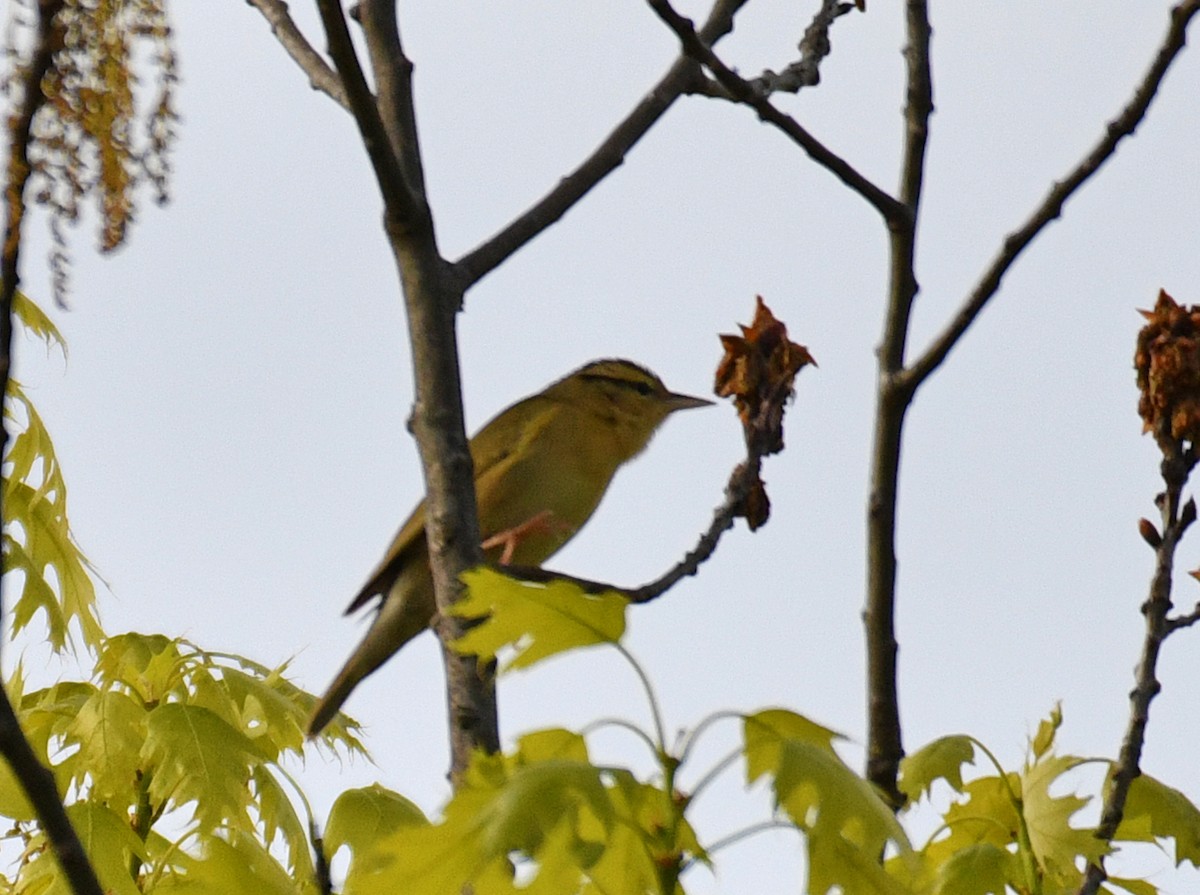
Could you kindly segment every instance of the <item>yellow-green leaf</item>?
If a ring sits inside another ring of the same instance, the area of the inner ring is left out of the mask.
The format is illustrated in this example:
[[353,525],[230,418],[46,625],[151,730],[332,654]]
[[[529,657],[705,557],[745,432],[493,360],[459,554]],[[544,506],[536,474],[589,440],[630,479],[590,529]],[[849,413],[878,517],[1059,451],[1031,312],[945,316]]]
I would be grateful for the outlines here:
[[251,804],[249,785],[251,769],[265,759],[253,741],[208,709],[176,703],[157,706],[147,717],[147,736],[140,756],[151,777],[149,792],[152,799],[159,804],[169,801],[176,806],[191,806],[202,830],[212,830],[223,825],[250,827],[245,809]]
[[873,895],[916,895],[913,890],[887,872],[880,862],[877,854],[867,853],[842,836],[814,829],[807,834],[808,876],[805,891],[811,895],[825,895],[836,888],[841,893],[869,893]]
[[625,629],[625,612],[629,601],[615,590],[593,595],[571,582],[560,580],[543,583],[525,582],[481,566],[462,575],[468,594],[453,607],[455,615],[485,619],[454,644],[455,650],[491,661],[504,647],[513,647],[514,653],[504,665],[505,669],[527,667],[550,656],[578,647],[618,641]]
[[123,693],[111,690],[95,692],[80,709],[67,730],[66,743],[70,745],[78,744],[79,750],[73,769],[78,782],[86,773],[91,782],[90,796],[113,806],[131,807],[137,800],[137,775],[140,768],[139,755],[146,731],[146,712],[138,702]]
[[939,738],[901,760],[898,784],[900,791],[914,801],[926,794],[938,779],[945,779],[958,793],[963,790],[962,765],[974,763],[975,747],[969,736],[954,735]]
[[309,879],[313,873],[313,862],[309,844],[307,827],[301,820],[292,801],[275,775],[265,766],[255,766],[251,772],[251,777],[258,815],[263,826],[263,842],[269,845],[273,843],[278,835],[287,847],[289,874],[298,879]]
[[60,348],[65,359],[67,352],[66,343],[60,332],[44,311],[21,290],[17,289],[14,294],[12,312],[31,334],[45,342],[48,350],[55,347]]
[[[95,802],[81,802],[67,806],[67,814],[100,881],[105,892],[114,895],[140,895],[140,891],[129,874],[130,859],[134,855],[145,856],[142,844],[125,819],[108,808]],[[71,895],[72,891],[45,839],[44,833],[39,832],[30,844],[29,852],[36,857],[20,871],[20,892],[44,895]]]
[[103,682],[110,684],[119,684],[128,687],[146,704],[156,704],[182,684],[184,664],[178,641],[161,635],[146,635],[131,632],[106,638],[97,661],[97,670]]
[[806,832],[810,880],[809,891],[821,895],[836,884],[848,892],[867,891],[885,893],[906,891],[904,885],[881,868],[880,858],[891,841],[909,861],[913,852],[906,836],[892,812],[870,784],[843,763],[831,746],[836,733],[790,712],[773,710],[744,718],[745,752],[750,782],[763,774],[772,774],[776,802],[799,828]]
[[1127,840],[1139,840],[1145,838],[1135,834],[1140,828],[1156,838],[1174,839],[1175,861],[1177,866],[1185,860],[1200,867],[1200,810],[1181,792],[1144,773],[1132,782],[1125,805],[1124,818],[1115,838]]
[[514,764],[522,765],[557,759],[565,759],[588,763],[589,757],[586,742],[582,736],[572,731],[561,728],[550,728],[522,735],[518,740],[518,747]]
[[374,783],[368,787],[348,790],[341,793],[332,806],[323,838],[326,854],[331,858],[344,846],[349,847],[356,856],[382,837],[409,825],[427,825],[428,821],[419,807],[403,796]]
[[743,732],[747,765],[747,782],[752,783],[765,773],[774,772],[780,761],[779,750],[785,741],[794,741],[808,743],[835,755],[832,745],[835,740],[844,739],[842,735],[799,714],[783,709],[766,709],[743,718]]
[[1020,881],[1020,869],[1013,854],[990,843],[977,843],[955,852],[939,869],[934,895],[1005,895],[1009,882],[1016,883]]
[[1031,748],[1035,758],[1039,758],[1046,754],[1053,746],[1056,734],[1062,723],[1061,703],[1057,703],[1047,719],[1043,719],[1040,723],[1036,734],[1031,743]]
[[1066,756],[1045,757],[1026,769],[1022,775],[1022,790],[1023,813],[1028,830],[1030,844],[1039,864],[1044,871],[1056,878],[1060,875],[1072,878],[1076,876],[1076,857],[1082,857],[1091,863],[1110,850],[1105,844],[1094,836],[1093,829],[1071,827],[1069,820],[1091,800],[1073,795],[1056,797],[1050,794],[1050,787],[1066,772],[1082,764],[1083,759]]
[[152,891],[157,895],[230,895],[246,893],[257,895],[299,895],[316,890],[310,882],[301,882],[293,878],[255,838],[239,834],[234,836],[232,843],[215,836],[204,836],[200,856],[182,855],[177,857],[182,873],[164,875]]

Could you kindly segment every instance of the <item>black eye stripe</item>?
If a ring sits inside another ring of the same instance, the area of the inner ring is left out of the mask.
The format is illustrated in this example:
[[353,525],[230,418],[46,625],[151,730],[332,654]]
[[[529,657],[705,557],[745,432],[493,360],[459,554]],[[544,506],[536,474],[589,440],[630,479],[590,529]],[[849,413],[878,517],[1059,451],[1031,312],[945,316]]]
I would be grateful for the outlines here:
[[640,380],[636,381],[607,375],[591,373],[593,374],[584,373],[579,377],[582,379],[599,382],[607,382],[623,388],[627,388],[632,389],[642,395],[647,396],[654,392],[654,388],[650,383]]

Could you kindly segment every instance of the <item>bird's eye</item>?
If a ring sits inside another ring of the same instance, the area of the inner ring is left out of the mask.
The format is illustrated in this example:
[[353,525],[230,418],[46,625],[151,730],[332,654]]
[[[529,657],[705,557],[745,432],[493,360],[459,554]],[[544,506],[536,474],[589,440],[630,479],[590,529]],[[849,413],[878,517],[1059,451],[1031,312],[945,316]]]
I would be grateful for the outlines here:
[[647,382],[638,382],[633,385],[635,389],[641,396],[649,396],[652,392],[652,388]]

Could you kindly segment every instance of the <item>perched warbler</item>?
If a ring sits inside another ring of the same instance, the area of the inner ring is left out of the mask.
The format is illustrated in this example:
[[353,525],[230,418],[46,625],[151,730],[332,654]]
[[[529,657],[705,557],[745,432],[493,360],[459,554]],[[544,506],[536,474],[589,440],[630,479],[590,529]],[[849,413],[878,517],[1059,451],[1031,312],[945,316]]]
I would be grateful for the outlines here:
[[[670,392],[654,373],[626,359],[596,360],[500,412],[470,440],[483,551],[488,560],[534,566],[542,564],[570,540],[592,515],[618,468],[641,452],[671,412],[712,404],[708,400]],[[345,611],[349,614],[379,597],[378,611],[366,635],[317,704],[307,729],[316,736],[333,718],[356,685],[431,624],[436,610],[424,526],[424,505],[422,501],[403,524],[382,560]]]

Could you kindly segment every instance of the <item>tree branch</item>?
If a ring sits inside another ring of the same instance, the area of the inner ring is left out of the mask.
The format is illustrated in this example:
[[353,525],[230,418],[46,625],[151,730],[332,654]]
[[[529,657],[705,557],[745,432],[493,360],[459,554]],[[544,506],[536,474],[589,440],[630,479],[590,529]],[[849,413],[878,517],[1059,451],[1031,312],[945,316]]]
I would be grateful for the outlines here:
[[455,323],[462,296],[438,250],[431,214],[427,206],[411,91],[411,65],[403,51],[395,14],[395,0],[362,0],[358,8],[383,109],[370,94],[349,37],[340,5],[336,0],[318,0],[330,45],[330,51],[345,86],[377,178],[385,206],[384,227],[395,259],[406,304],[416,395],[411,421],[421,458],[427,493],[426,531],[439,615],[438,629],[447,675],[452,778],[457,780],[475,751],[499,749],[497,710],[491,679],[479,674],[477,661],[447,648],[446,644],[462,636],[466,622],[447,611],[462,593],[461,572],[482,562],[472,464],[465,433]]
[[421,204],[425,206],[424,175],[421,161],[412,89],[413,65],[404,52],[400,37],[395,3],[368,3],[359,7],[359,14],[379,95],[378,106],[382,122],[404,174],[406,184]]
[[[1182,490],[1197,460],[1194,450],[1184,451],[1178,442],[1165,453],[1160,469],[1167,489],[1157,497],[1164,531],[1156,549],[1156,563],[1148,597],[1141,607],[1146,627],[1141,654],[1135,674],[1135,685],[1130,694],[1130,713],[1117,761],[1111,769],[1110,783],[1095,836],[1107,843],[1111,842],[1123,818],[1125,805],[1132,782],[1141,774],[1140,763],[1151,703],[1162,687],[1155,674],[1158,658],[1165,639],[1176,629],[1167,618],[1171,609],[1172,570],[1176,548],[1186,530],[1196,518],[1195,504],[1191,501],[1181,507]],[[1107,876],[1102,859],[1089,865],[1077,895],[1094,895]]]
[[633,603],[648,603],[663,595],[682,579],[697,574],[699,567],[713,555],[724,533],[733,527],[735,519],[743,515],[746,499],[759,478],[763,456],[761,445],[748,442],[746,459],[732,470],[726,486],[724,500],[714,511],[713,519],[708,529],[700,535],[695,547],[670,569],[659,577],[641,586],[629,588],[591,579],[582,578],[540,567],[526,566],[503,566],[498,570],[507,575],[527,581],[542,583],[561,580],[575,584],[588,593],[615,591],[622,593]]
[[284,49],[308,77],[311,88],[326,94],[346,110],[351,111],[349,100],[337,74],[311,45],[290,16],[288,4],[282,0],[245,0],[249,5],[257,9],[270,25],[272,33]]
[[898,643],[895,636],[897,498],[903,425],[912,396],[894,387],[902,367],[912,308],[919,289],[915,273],[915,248],[930,118],[933,108],[930,51],[931,29],[925,0],[908,0],[906,7],[906,103],[904,113],[905,133],[899,192],[905,215],[892,221],[889,230],[889,292],[882,340],[878,352],[878,381],[867,524],[867,590],[863,617],[867,659],[867,704],[868,726],[866,775],[897,808],[905,803],[896,782],[903,751],[897,679]]
[[375,99],[368,86],[349,32],[340,0],[317,0],[330,54],[344,89],[382,193],[390,227],[396,227],[404,231],[429,217],[422,203],[418,203],[404,176],[394,148],[390,143]]
[[[687,54],[682,54],[639,103],[594,151],[540,200],[488,240],[455,262],[454,269],[461,289],[465,290],[488,274],[531,240],[557,221],[599,182],[621,165],[631,149],[700,75],[695,61]],[[733,16],[748,0],[717,0],[699,34],[699,40],[710,46],[733,29]]]
[[[9,121],[9,146],[5,192],[5,221],[2,255],[0,259],[0,402],[6,400],[11,372],[14,298],[19,282],[19,262],[21,235],[26,211],[25,193],[32,170],[29,154],[34,118],[46,99],[42,85],[53,64],[54,52],[63,40],[54,21],[64,6],[63,0],[38,0],[37,32],[29,63],[21,77],[21,107]],[[52,771],[42,765],[24,736],[6,690],[0,686],[0,750],[33,808],[72,891],[78,895],[102,895],[103,889],[63,806]],[[9,435],[6,413],[0,421],[0,457],[6,451]]]
[[1188,24],[1200,9],[1200,0],[1187,0],[1172,8],[1168,31],[1149,69],[1127,105],[1118,116],[1107,124],[1103,136],[1078,165],[1052,187],[1045,198],[1023,225],[1006,237],[1000,251],[989,266],[956,315],[919,358],[901,375],[899,386],[914,392],[945,359],[1000,287],[1002,278],[1023,251],[1050,222],[1061,216],[1063,205],[1111,157],[1122,140],[1131,135],[1144,118],[1168,70],[1185,45]]
[[760,119],[775,126],[797,144],[816,162],[829,171],[844,184],[867,201],[891,225],[902,220],[905,214],[903,205],[881,189],[813,136],[794,119],[777,109],[767,96],[726,66],[704,42],[696,32],[691,21],[678,13],[667,0],[646,0],[660,19],[679,37],[685,53],[708,68],[716,79],[730,94],[733,100],[753,108]]

